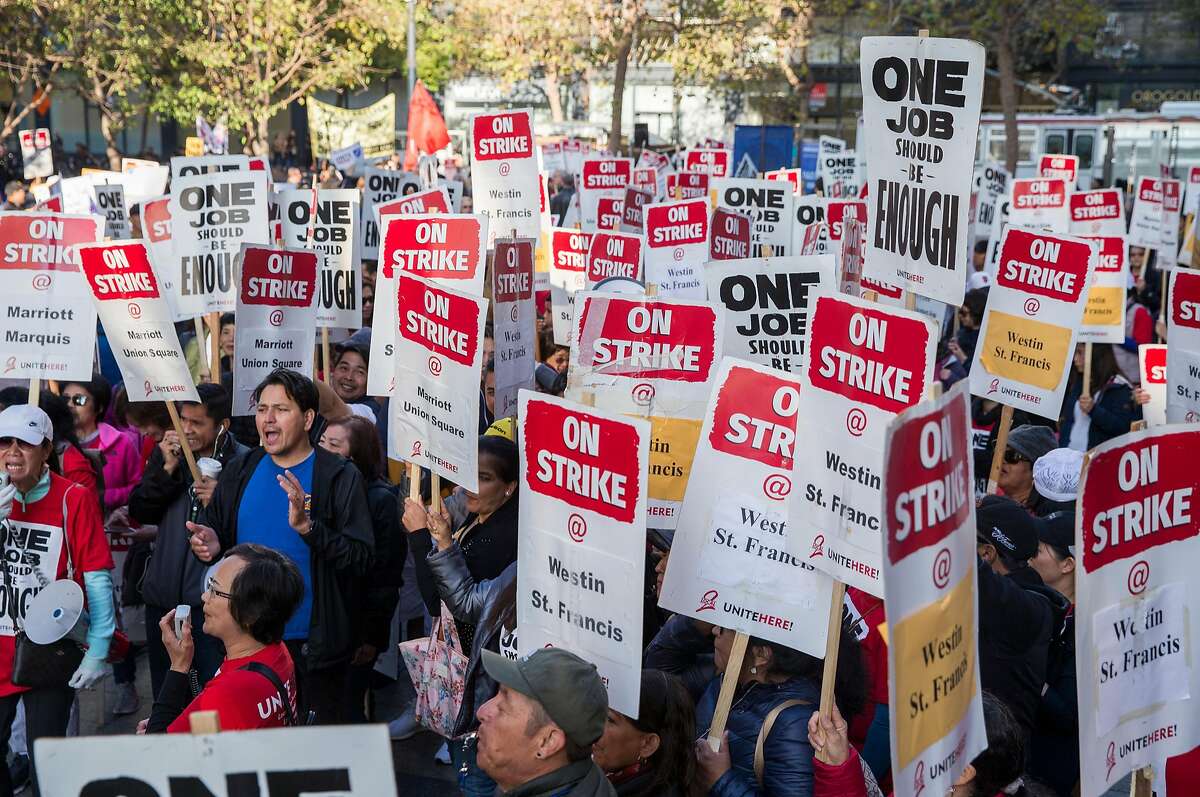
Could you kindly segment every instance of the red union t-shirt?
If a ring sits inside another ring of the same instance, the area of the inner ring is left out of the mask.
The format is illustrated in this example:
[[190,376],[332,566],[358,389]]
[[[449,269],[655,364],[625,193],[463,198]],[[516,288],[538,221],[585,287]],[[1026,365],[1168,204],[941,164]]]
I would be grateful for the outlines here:
[[40,572],[47,583],[68,577],[68,552],[72,577],[82,588],[84,572],[113,569],[114,565],[104,532],[95,492],[51,472],[49,493],[28,506],[15,499],[9,521],[11,532],[4,541],[9,583],[0,592],[0,697],[27,690],[11,683],[17,621],[23,622],[30,599],[42,589],[36,571]]
[[190,713],[215,709],[218,713],[221,731],[285,727],[287,714],[277,690],[270,680],[260,673],[241,668],[251,662],[258,662],[273,670],[286,687],[293,714],[296,710],[297,693],[292,659],[284,643],[278,642],[267,646],[253,655],[235,659],[226,659],[200,693],[168,727],[167,733],[188,733],[190,729]]

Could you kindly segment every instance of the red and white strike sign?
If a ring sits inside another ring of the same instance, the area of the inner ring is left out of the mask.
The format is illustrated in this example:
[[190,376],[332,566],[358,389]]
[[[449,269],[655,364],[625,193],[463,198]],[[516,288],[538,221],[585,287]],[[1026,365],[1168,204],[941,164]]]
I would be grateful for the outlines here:
[[619,278],[640,282],[644,280],[643,267],[643,256],[644,236],[614,232],[597,232],[591,238],[587,256],[587,284],[589,288],[605,280]]

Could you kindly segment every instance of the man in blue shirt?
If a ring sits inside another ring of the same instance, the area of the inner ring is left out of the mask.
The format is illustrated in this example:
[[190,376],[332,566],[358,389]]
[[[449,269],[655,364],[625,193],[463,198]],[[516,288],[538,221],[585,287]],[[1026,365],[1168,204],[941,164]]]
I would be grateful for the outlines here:
[[[305,581],[304,601],[286,625],[284,639],[295,663],[302,719],[313,710],[319,724],[337,724],[343,717],[341,696],[352,645],[350,612],[359,599],[360,581],[370,565],[374,536],[361,475],[351,462],[313,445],[325,423],[318,413],[318,392],[311,379],[289,369],[276,369],[254,390],[255,418],[261,445],[228,465],[221,474],[210,503],[197,523],[188,523],[193,553],[207,564],[237,543],[254,542],[276,549],[296,563]],[[234,619],[252,626],[254,616]]]

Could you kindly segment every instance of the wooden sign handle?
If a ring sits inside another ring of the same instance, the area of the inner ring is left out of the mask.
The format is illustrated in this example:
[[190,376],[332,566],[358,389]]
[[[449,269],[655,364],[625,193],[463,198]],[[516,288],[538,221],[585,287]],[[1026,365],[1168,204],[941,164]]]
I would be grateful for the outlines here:
[[742,632],[736,632],[726,665],[717,701],[706,740],[710,748],[715,752],[720,750],[722,736],[724,732],[750,636]]
[[1130,786],[1130,793],[1131,797],[1152,797],[1152,787],[1153,783],[1152,770],[1149,766],[1133,771]]
[[220,724],[219,713],[215,710],[193,711],[189,716],[189,730],[192,735],[203,735],[217,733],[221,731]]
[[834,691],[840,647],[845,586],[843,582],[834,579],[833,583],[827,630],[827,646],[822,677],[819,711],[822,716],[830,716],[834,698]]
[[209,327],[210,339],[210,365],[211,379],[214,384],[221,384],[220,349],[219,343],[220,333],[220,313],[210,313],[207,317],[207,322]]
[[987,489],[988,494],[998,494],[998,480],[1012,422],[1013,408],[1008,405],[1003,405],[997,433],[996,442],[989,474]]
[[202,479],[193,453],[188,445],[178,412],[173,401],[165,401],[165,405],[173,427],[180,439],[180,445],[185,461],[195,483],[199,483]]
[[332,381],[331,350],[329,332],[329,327],[322,325],[321,330],[322,362],[324,369],[324,381],[327,385],[331,385]]
[[1090,383],[1091,381],[1093,342],[1086,342],[1084,345],[1084,361],[1082,375],[1081,396],[1091,397]]
[[442,508],[441,491],[440,475],[436,473],[431,473],[431,500],[430,511],[436,514],[440,514]]
[[32,377],[29,381],[28,394],[27,403],[34,406],[38,406],[40,402],[40,385],[41,381],[39,377]]
[[421,501],[420,488],[420,481],[421,469],[419,465],[413,461],[408,464],[409,488],[409,497],[417,501]]

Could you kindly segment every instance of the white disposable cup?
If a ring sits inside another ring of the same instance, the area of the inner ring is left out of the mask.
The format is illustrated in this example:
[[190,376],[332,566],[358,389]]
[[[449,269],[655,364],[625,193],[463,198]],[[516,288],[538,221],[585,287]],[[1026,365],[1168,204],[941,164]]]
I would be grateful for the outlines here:
[[217,478],[222,471],[223,467],[222,463],[218,460],[210,457],[204,457],[197,460],[197,466],[202,476],[206,479],[213,480]]

